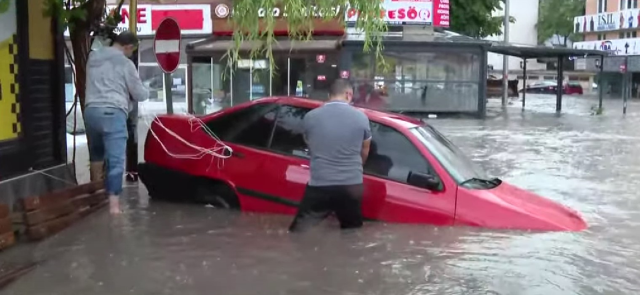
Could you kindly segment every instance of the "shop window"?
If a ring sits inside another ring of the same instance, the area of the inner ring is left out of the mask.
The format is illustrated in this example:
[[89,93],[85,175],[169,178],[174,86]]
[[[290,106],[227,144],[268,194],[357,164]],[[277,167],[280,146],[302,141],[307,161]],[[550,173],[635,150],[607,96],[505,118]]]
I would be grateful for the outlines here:
[[423,156],[408,138],[394,129],[378,123],[371,122],[372,140],[369,155],[364,167],[364,173],[385,178],[400,182],[406,183],[409,172],[416,172],[434,175],[434,171]]
[[270,148],[275,151],[291,155],[305,156],[307,147],[307,146],[304,140],[302,125],[304,116],[311,110],[308,109],[300,108],[289,106],[281,106],[276,123]]
[[142,83],[146,86],[150,93],[149,100],[152,101],[162,101],[164,88],[163,87],[163,72],[158,65],[139,65],[139,73]]
[[538,76],[533,75],[529,75],[528,78],[530,80],[537,80],[541,78]]
[[[602,13],[607,11],[607,0],[597,0],[597,9],[598,13]],[[621,0],[623,1],[625,0]]]
[[638,8],[638,1],[636,0],[620,0],[620,10],[622,10],[633,9]]
[[556,77],[554,76],[543,76],[543,80],[556,80]]
[[355,80],[366,80],[373,79],[374,75],[374,69],[375,59],[373,54],[361,52],[354,52],[353,57],[351,68],[351,78]]
[[258,104],[211,121],[206,122],[207,127],[221,140],[252,147],[265,148],[271,135],[278,108],[277,104]]

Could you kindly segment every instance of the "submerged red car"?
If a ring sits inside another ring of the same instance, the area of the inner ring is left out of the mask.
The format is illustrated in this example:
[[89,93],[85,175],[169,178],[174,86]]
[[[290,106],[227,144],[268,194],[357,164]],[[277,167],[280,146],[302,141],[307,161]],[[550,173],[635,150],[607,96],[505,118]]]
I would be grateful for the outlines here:
[[[189,116],[165,115],[157,117],[151,127],[160,141],[148,134],[145,143],[145,163],[140,163],[139,173],[152,198],[206,202],[218,207],[236,208],[245,211],[285,214],[294,214],[303,194],[309,175],[308,151],[302,136],[301,124],[303,116],[309,111],[320,106],[322,102],[305,99],[282,97],[270,97],[240,105],[200,118],[216,136],[233,150],[226,160],[210,156],[200,159],[187,159],[175,157],[169,154],[194,154],[194,149],[170,134],[167,129],[193,144],[202,147],[214,147],[218,142],[203,129],[194,130]],[[578,231],[587,228],[585,221],[573,210],[555,202],[509,184],[497,178],[489,178],[480,170],[454,145],[432,126],[420,120],[400,115],[363,109],[370,119],[373,138],[369,157],[365,165],[363,212],[365,218],[384,222],[430,224],[444,226],[475,226],[488,228],[555,231]]]

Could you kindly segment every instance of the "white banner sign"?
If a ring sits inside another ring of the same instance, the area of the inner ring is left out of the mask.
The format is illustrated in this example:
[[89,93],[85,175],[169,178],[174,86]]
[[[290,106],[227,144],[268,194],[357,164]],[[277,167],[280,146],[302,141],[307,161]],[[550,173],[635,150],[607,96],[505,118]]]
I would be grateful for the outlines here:
[[576,42],[572,45],[574,49],[578,49],[601,50],[606,51],[613,55],[640,55],[640,38],[631,38],[627,39],[604,40],[592,41]]
[[[415,24],[433,24],[434,15],[433,10],[434,5],[432,0],[383,0],[381,4],[382,10],[381,15],[386,23],[393,24],[404,24],[408,25]],[[349,7],[345,12],[345,19],[347,23],[352,23],[357,21],[359,13],[356,9]]]
[[592,15],[579,16],[574,18],[574,32],[579,33],[598,32],[619,30],[628,29],[640,29],[640,9],[631,9],[629,10],[603,13]]
[[[163,19],[169,17],[175,18],[181,28],[183,35],[204,35],[212,33],[212,27],[211,10],[210,5],[206,4],[200,5],[192,5],[187,4],[183,5],[138,5],[137,14],[137,34],[142,37],[154,36],[156,30]],[[127,5],[123,5],[120,12],[123,18],[114,32],[118,33],[129,30],[129,23],[130,13]],[[108,11],[114,9],[118,6],[112,5],[108,5]],[[64,36],[69,36],[68,29]]]

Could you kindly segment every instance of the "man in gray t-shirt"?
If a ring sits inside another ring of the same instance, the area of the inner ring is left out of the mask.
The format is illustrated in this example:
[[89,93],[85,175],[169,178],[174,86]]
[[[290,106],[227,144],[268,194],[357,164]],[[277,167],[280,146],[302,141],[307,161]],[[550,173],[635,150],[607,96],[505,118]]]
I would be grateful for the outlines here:
[[368,155],[371,139],[371,132],[368,118],[364,113],[350,105],[354,90],[347,80],[339,79],[332,84],[329,102],[322,106],[307,113],[303,120],[304,135],[310,152],[310,167],[311,177],[296,216],[290,227],[290,231],[302,230],[317,224],[334,212],[339,220],[342,229],[362,227],[361,201],[363,192],[363,166]]

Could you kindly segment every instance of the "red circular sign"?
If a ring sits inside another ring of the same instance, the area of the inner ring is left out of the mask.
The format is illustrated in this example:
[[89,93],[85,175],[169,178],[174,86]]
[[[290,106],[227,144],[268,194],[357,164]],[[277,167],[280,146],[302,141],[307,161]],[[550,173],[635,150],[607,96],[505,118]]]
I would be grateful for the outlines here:
[[154,38],[154,51],[158,64],[165,73],[173,73],[178,67],[180,62],[181,42],[181,30],[176,20],[172,18],[165,18],[159,25]]

